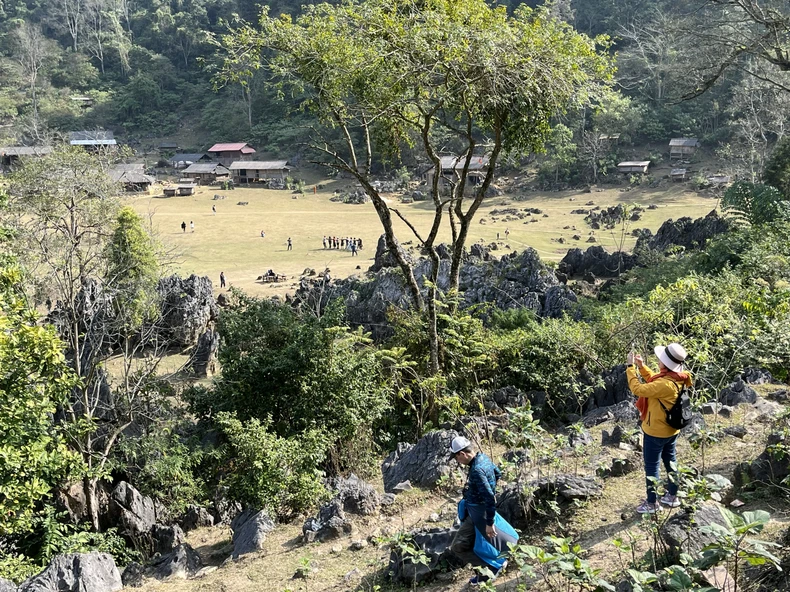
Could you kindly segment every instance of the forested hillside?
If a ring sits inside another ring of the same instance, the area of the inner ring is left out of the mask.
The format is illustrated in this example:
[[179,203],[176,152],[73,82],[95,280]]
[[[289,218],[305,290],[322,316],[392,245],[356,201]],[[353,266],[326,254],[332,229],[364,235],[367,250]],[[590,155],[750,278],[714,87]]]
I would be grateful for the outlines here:
[[[294,156],[308,137],[309,115],[294,115],[287,102],[278,101],[273,88],[265,84],[266,69],[255,70],[235,84],[217,85],[214,76],[225,55],[217,39],[240,19],[256,22],[261,6],[240,0],[8,0],[0,5],[0,123],[0,144],[44,143],[54,134],[99,127],[113,130],[133,147],[151,148],[162,138],[175,139],[182,149],[203,149],[210,141],[245,140],[266,154]],[[788,7],[780,0],[695,0],[560,0],[552,7],[555,14],[588,35],[608,35],[617,56],[619,100],[609,101],[596,112],[571,112],[562,119],[548,147],[549,161],[543,173],[547,181],[596,181],[612,167],[615,156],[601,143],[600,135],[621,134],[620,144],[664,142],[670,137],[693,136],[715,149],[731,172],[757,176],[773,142],[784,134],[788,118],[787,68]],[[269,2],[269,14],[298,13],[301,5],[293,0]],[[520,2],[503,3],[511,12]]]

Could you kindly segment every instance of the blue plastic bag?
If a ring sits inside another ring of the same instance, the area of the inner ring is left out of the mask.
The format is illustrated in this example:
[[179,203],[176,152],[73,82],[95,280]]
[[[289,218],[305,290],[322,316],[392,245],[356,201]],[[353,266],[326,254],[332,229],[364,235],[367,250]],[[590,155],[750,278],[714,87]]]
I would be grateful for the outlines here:
[[506,555],[509,549],[509,545],[517,543],[520,538],[511,525],[501,516],[496,512],[494,522],[497,535],[491,539],[485,536],[485,522],[484,509],[480,507],[466,504],[466,500],[461,500],[458,505],[458,519],[463,522],[468,513],[475,525],[475,543],[472,551],[485,563],[495,571],[500,569],[507,559]]

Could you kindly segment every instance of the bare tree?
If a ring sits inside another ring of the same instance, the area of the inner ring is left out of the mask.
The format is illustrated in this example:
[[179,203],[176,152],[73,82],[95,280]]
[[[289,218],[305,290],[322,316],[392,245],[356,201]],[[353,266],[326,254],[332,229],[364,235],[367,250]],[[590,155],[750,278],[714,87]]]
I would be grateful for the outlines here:
[[65,26],[72,39],[72,46],[74,52],[78,51],[78,47],[81,39],[81,32],[84,20],[84,0],[54,0],[55,13],[58,18],[58,22],[61,26]]
[[39,76],[52,54],[52,42],[44,36],[39,25],[28,22],[25,22],[13,31],[12,39],[14,60],[19,64],[30,91],[34,122],[38,122],[38,86]]

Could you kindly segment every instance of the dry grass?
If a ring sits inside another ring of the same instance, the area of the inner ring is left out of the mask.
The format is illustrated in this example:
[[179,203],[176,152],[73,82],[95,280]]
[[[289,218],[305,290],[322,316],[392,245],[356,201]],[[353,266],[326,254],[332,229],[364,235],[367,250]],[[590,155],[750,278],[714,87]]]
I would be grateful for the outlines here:
[[[135,197],[129,199],[140,213],[150,218],[162,241],[175,252],[179,272],[208,275],[218,288],[220,271],[224,271],[230,284],[256,295],[284,294],[293,290],[300,273],[308,267],[318,270],[329,267],[334,277],[344,277],[366,270],[372,263],[377,239],[381,233],[379,220],[371,205],[350,205],[328,201],[333,191],[348,189],[350,181],[320,179],[315,171],[305,170],[294,173],[309,182],[306,195],[294,200],[291,192],[249,188],[221,191],[212,187],[200,187],[196,196],[171,198]],[[708,214],[717,204],[716,198],[689,190],[690,185],[665,182],[657,189],[621,186],[587,193],[575,191],[551,192],[527,192],[524,200],[517,201],[510,195],[487,199],[477,218],[486,218],[486,224],[474,224],[469,241],[494,242],[499,231],[501,248],[517,250],[532,245],[545,260],[559,260],[571,246],[587,247],[586,240],[590,231],[582,216],[569,214],[571,210],[584,207],[589,200],[602,207],[623,203],[656,204],[658,209],[645,211],[644,218],[631,226],[656,230],[665,219]],[[548,214],[548,219],[537,215],[535,223],[493,221],[490,210],[502,207],[538,207]],[[323,235],[352,236],[363,238],[364,249],[357,258],[345,251],[323,250]],[[421,232],[426,233],[432,219],[431,206],[425,202],[397,205]],[[276,285],[258,283],[256,278],[270,268],[289,277],[289,282]],[[608,231],[595,231],[598,243],[612,249],[616,241]],[[414,239],[403,223],[396,219],[396,231],[402,242]],[[195,223],[195,232],[182,233],[180,226],[182,221]],[[669,172],[660,168],[652,172],[657,178]],[[291,236],[294,250],[286,251],[286,240]],[[316,193],[311,191],[320,181],[325,187]],[[440,240],[449,241],[449,229],[445,230]],[[228,196],[223,200],[213,200],[214,193]],[[583,239],[575,242],[571,237],[578,232]],[[635,240],[628,237],[625,247],[630,248]],[[506,227],[510,230],[509,239],[504,241]],[[216,205],[218,214],[212,215],[211,206]],[[260,230],[265,230],[266,238],[260,238]],[[562,236],[566,244],[556,242]],[[240,207],[237,202],[250,202]],[[390,198],[395,205],[397,195]]]

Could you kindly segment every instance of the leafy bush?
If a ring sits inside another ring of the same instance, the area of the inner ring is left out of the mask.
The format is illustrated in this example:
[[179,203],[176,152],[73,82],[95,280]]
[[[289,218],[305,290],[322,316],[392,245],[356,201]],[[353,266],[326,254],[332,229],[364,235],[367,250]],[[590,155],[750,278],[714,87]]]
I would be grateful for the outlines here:
[[754,184],[740,180],[727,189],[722,200],[723,209],[731,216],[740,222],[755,225],[760,225],[778,220],[790,220],[790,204],[779,190],[773,186]]
[[195,388],[186,394],[192,409],[199,415],[210,416],[222,411],[235,413],[242,422],[253,418],[267,422],[273,432],[282,437],[292,436],[316,426],[331,435],[333,448],[339,450],[361,437],[366,442],[373,425],[387,411],[389,388],[384,379],[382,366],[374,350],[362,333],[339,327],[342,311],[336,307],[329,310],[320,318],[308,313],[300,314],[289,306],[239,295],[240,306],[223,312],[218,322],[221,344],[218,355],[223,371],[211,388]]
[[227,486],[230,497],[255,508],[266,509],[272,514],[284,519],[288,519],[311,508],[326,496],[327,492],[322,483],[322,473],[317,469],[324,461],[330,439],[320,430],[312,429],[288,438],[279,437],[271,431],[272,422],[268,419],[263,421],[253,418],[243,423],[232,414],[219,413],[216,422],[228,440],[222,462],[225,472],[222,484]]

